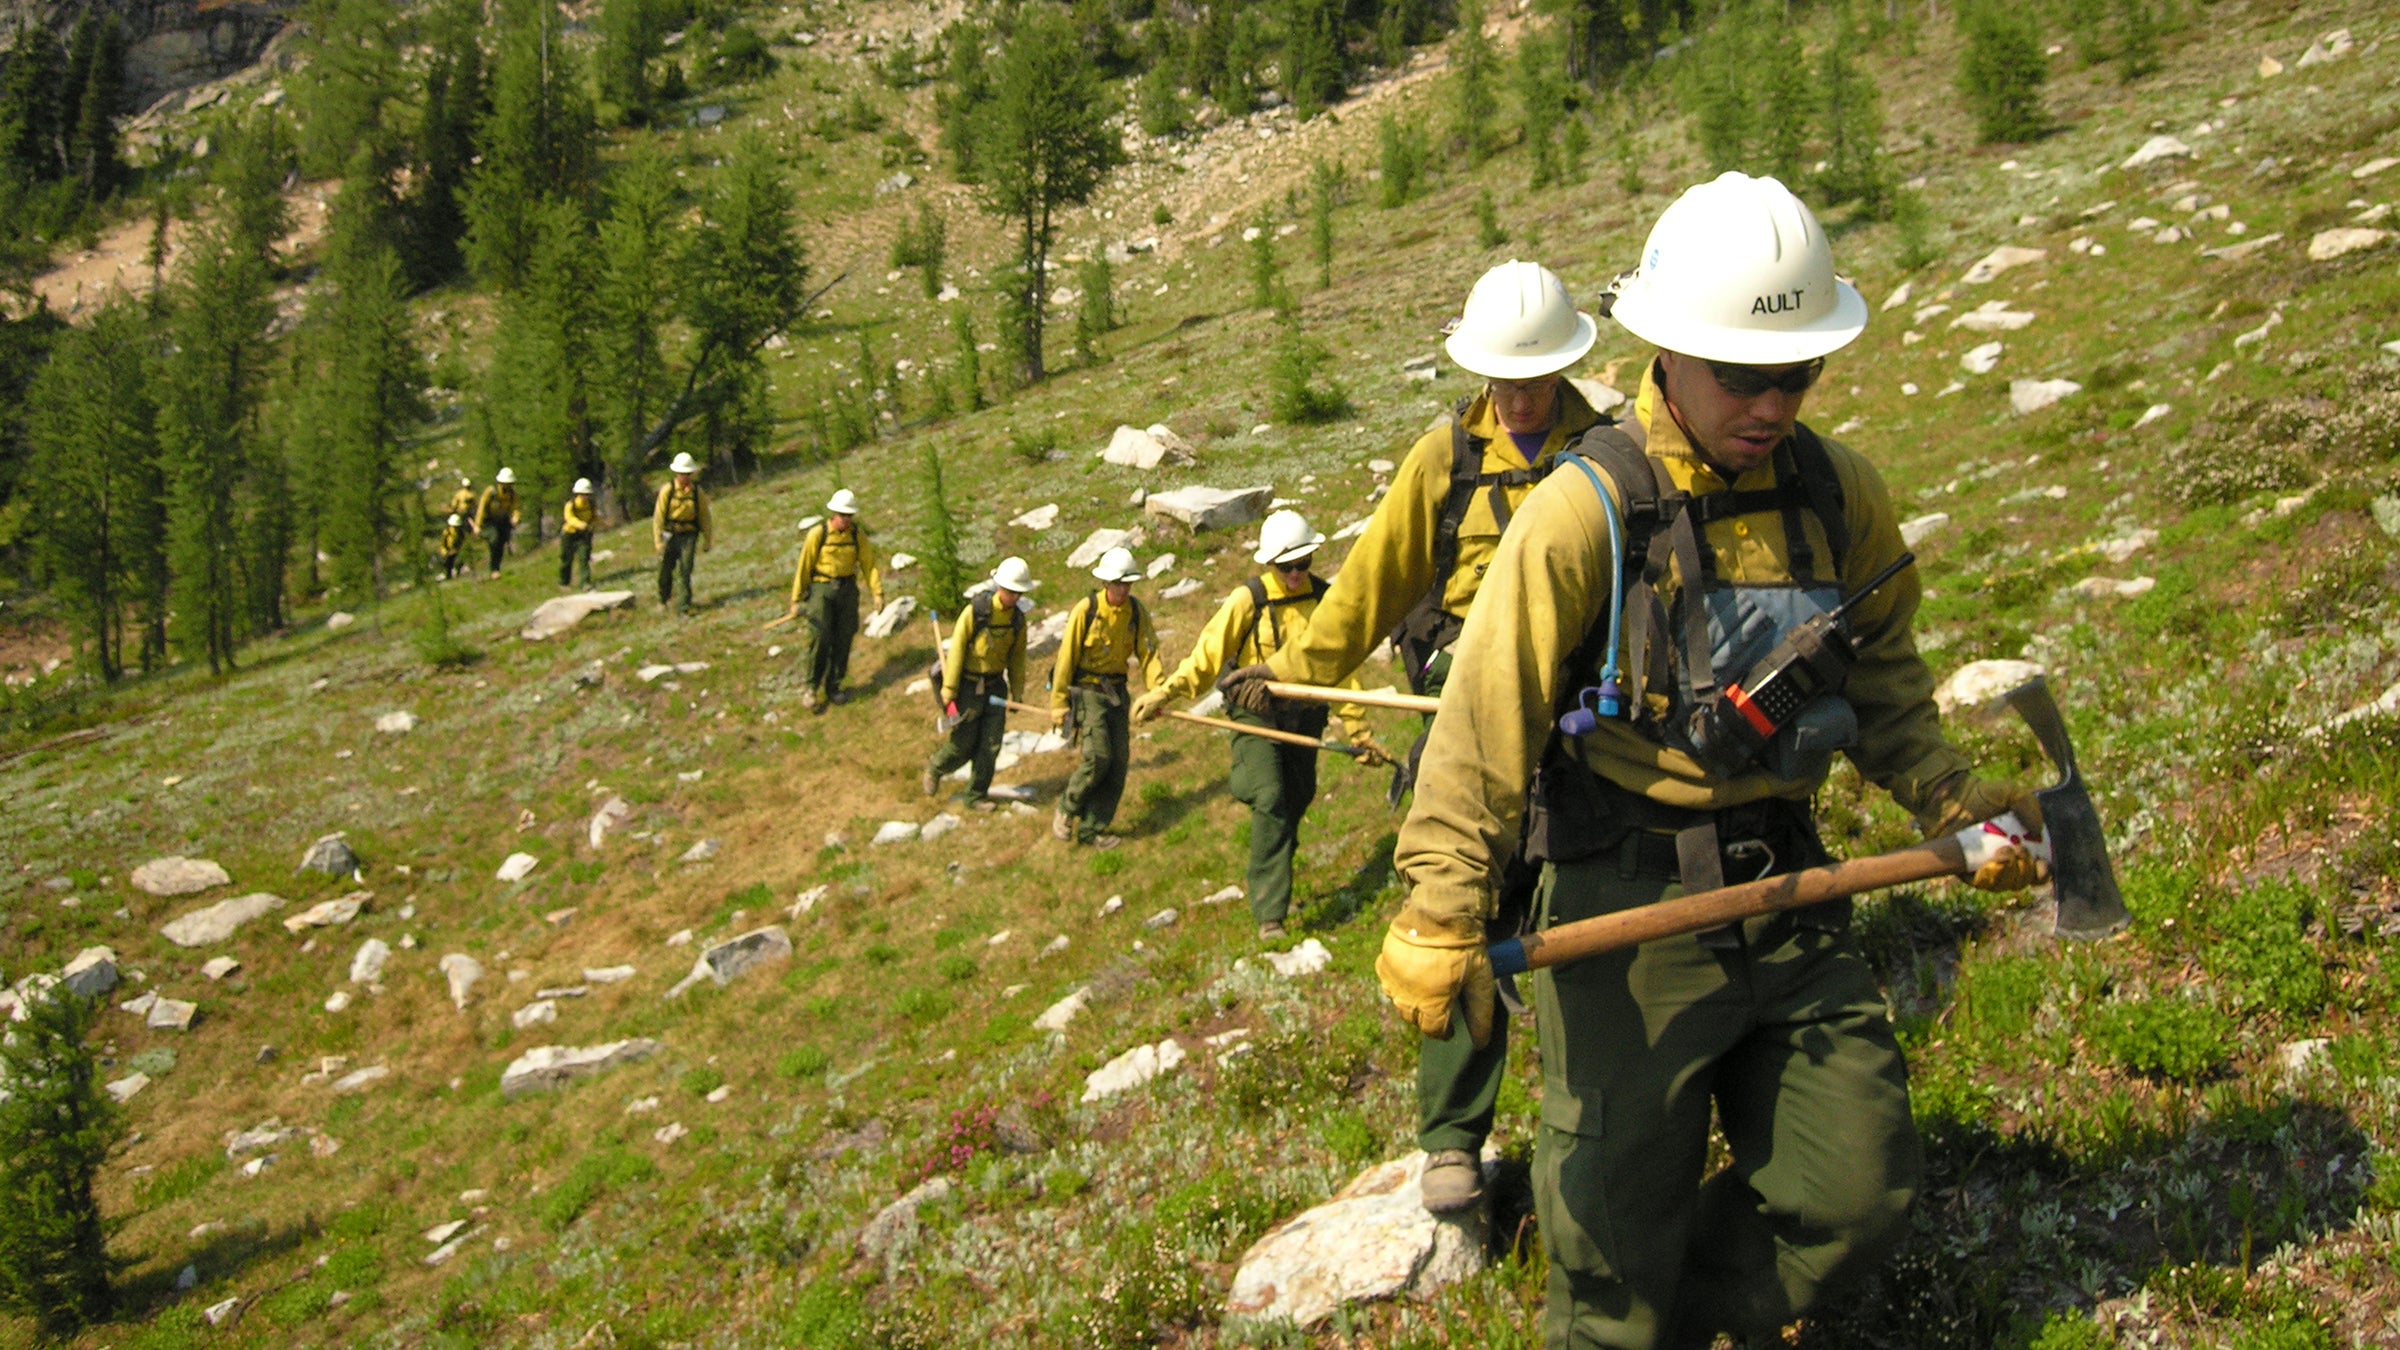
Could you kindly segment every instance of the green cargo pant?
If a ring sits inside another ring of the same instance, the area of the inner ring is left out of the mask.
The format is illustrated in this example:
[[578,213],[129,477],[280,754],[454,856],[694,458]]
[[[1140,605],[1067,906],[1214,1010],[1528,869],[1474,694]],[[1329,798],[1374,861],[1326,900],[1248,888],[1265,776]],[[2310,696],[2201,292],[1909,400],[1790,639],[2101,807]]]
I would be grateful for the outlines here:
[[859,627],[859,603],[856,579],[846,578],[832,581],[814,581],[803,595],[802,646],[799,663],[809,688],[828,698],[839,691],[846,679],[851,652]]
[[1112,824],[1124,790],[1129,760],[1129,710],[1125,685],[1120,681],[1104,687],[1077,685],[1070,692],[1070,709],[1079,738],[1081,758],[1061,797],[1060,810],[1074,823],[1078,842],[1089,843]]
[[1006,695],[1006,680],[994,677],[987,688],[971,677],[962,684],[957,700],[960,719],[952,728],[945,743],[933,755],[928,765],[936,778],[944,777],[962,765],[973,765],[966,800],[971,804],[984,799],[988,794],[1005,730],[1005,707],[991,705],[988,698]]
[[[1317,791],[1317,751],[1236,733],[1232,738],[1232,766],[1229,785],[1234,799],[1251,808],[1251,836],[1246,882],[1249,904],[1257,923],[1282,922],[1288,914],[1292,891],[1292,874],[1300,824]],[[1235,707],[1226,713],[1234,722],[1265,727],[1273,725],[1266,719]],[[1315,719],[1321,733],[1323,720]]]
[[665,608],[680,587],[680,609],[687,614],[693,609],[692,576],[702,536],[696,531],[666,533],[660,557],[658,577],[658,592],[660,607]]
[[582,586],[588,589],[591,583],[590,562],[592,551],[592,533],[587,530],[561,534],[559,552],[559,586],[564,587],[574,584],[579,565]]
[[[1533,986],[1544,1083],[1534,1169],[1537,1215],[1551,1264],[1544,1324],[1547,1346],[1647,1350],[1706,1346],[1716,1330],[1755,1336],[1791,1322],[1833,1284],[1878,1262],[1902,1236],[1923,1163],[1908,1103],[1905,1068],[1872,973],[1843,924],[1811,926],[1807,916],[1787,913],[1744,922],[1736,945],[1712,950],[1691,934],[1538,972]],[[1545,866],[1535,911],[1544,927],[1680,894],[1673,878],[1641,874],[1630,848],[1588,862]],[[1703,1182],[1712,1104],[1733,1156],[1730,1165]]]

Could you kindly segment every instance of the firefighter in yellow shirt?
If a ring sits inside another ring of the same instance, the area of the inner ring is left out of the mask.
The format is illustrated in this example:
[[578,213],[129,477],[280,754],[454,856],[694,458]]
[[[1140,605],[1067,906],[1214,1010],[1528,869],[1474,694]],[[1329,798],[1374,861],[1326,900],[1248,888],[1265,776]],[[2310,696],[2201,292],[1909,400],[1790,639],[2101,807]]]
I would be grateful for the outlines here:
[[473,530],[487,539],[489,553],[488,579],[496,579],[521,514],[513,470],[503,466],[497,472],[493,485],[485,490],[475,509]]
[[[1413,690],[1438,697],[1451,666],[1453,645],[1477,596],[1483,575],[1514,513],[1574,441],[1602,419],[1563,374],[1590,351],[1598,332],[1594,318],[1578,311],[1559,276],[1535,263],[1511,260],[1488,271],[1473,288],[1444,347],[1458,367],[1487,381],[1483,390],[1413,445],[1304,633],[1251,670],[1237,672],[1223,682],[1229,702],[1266,709],[1259,678],[1329,686],[1352,674],[1386,633]],[[1461,1020],[1445,1038],[1418,1041],[1419,1147],[1429,1155],[1419,1189],[1426,1209],[1437,1214],[1462,1212],[1483,1199],[1480,1149],[1488,1136],[1506,1066],[1507,1018],[1494,1018],[1491,1041],[1478,1047]],[[1527,912],[1534,872],[1520,862],[1506,872],[1490,937],[1513,936]],[[1391,798],[1396,805],[1407,785],[1408,765],[1395,769]]]
[[993,810],[988,794],[1005,730],[1006,704],[1027,688],[1027,644],[1026,598],[1038,585],[1023,558],[1009,557],[991,574],[991,589],[973,597],[962,611],[942,655],[941,697],[949,739],[926,763],[920,784],[928,797],[938,795],[942,778],[964,765],[971,766],[967,802],[974,810]]
[[843,487],[825,505],[828,519],[810,527],[804,534],[792,585],[790,614],[799,615],[806,606],[800,664],[807,682],[800,696],[803,706],[817,713],[842,700],[851,652],[860,624],[859,583],[868,585],[874,610],[882,609],[884,598],[876,556],[858,519],[858,501],[851,490]]
[[582,584],[588,589],[591,583],[590,564],[596,515],[593,497],[594,487],[589,478],[578,478],[573,485],[570,497],[562,509],[559,562],[559,586],[562,590],[572,587],[579,565]]
[[447,513],[471,519],[476,509],[477,497],[472,487],[471,479],[463,476],[459,479],[459,485],[454,491],[447,507]]
[[[1326,538],[1296,512],[1276,511],[1263,524],[1255,560],[1269,569],[1226,597],[1174,674],[1135,703],[1134,717],[1145,722],[1159,716],[1172,698],[1195,698],[1231,669],[1256,664],[1301,637],[1326,592],[1327,583],[1311,574],[1315,554]],[[1238,733],[1232,737],[1231,795],[1251,809],[1251,838],[1245,889],[1261,941],[1285,938],[1299,825],[1317,792],[1317,751]],[[1318,738],[1330,719],[1326,704],[1291,704],[1266,717],[1240,708],[1230,710],[1235,721]],[[1336,708],[1351,741],[1371,764],[1389,763],[1356,705]],[[1357,688],[1354,679],[1335,686]]]
[[695,480],[700,467],[690,454],[679,452],[670,464],[671,480],[660,488],[654,507],[653,523],[654,545],[659,555],[658,590],[660,607],[665,608],[680,588],[680,613],[688,617],[693,608],[692,575],[697,552],[713,548],[713,524],[708,497]]
[[447,516],[445,526],[440,537],[439,551],[442,579],[446,581],[454,578],[462,563],[461,554],[468,534],[463,515],[454,511]]
[[1052,823],[1053,837],[1103,850],[1116,847],[1120,837],[1106,832],[1118,809],[1130,760],[1128,665],[1139,665],[1145,693],[1165,683],[1157,636],[1149,613],[1130,588],[1142,575],[1130,550],[1118,546],[1105,551],[1091,573],[1102,585],[1071,609],[1052,675],[1051,704],[1054,725],[1074,730],[1082,755],[1055,810]]

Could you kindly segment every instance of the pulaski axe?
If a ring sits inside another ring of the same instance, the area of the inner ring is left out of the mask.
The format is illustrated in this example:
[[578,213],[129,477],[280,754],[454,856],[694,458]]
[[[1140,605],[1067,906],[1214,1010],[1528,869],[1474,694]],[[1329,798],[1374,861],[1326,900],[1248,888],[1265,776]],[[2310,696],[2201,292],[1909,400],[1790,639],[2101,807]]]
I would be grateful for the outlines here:
[[1971,874],[2006,847],[2019,846],[2049,867],[2056,903],[2055,934],[2065,938],[2093,939],[2120,929],[2129,919],[2106,850],[2104,834],[2057,707],[2044,679],[2039,676],[2005,695],[2005,701],[2027,722],[2059,776],[2055,784],[2035,792],[2043,814],[2044,838],[2029,839],[2013,813],[1902,850],[1771,877],[1572,922],[1495,944],[1487,950],[1496,975],[1558,965],[1639,944],[1874,890],[1939,877]]

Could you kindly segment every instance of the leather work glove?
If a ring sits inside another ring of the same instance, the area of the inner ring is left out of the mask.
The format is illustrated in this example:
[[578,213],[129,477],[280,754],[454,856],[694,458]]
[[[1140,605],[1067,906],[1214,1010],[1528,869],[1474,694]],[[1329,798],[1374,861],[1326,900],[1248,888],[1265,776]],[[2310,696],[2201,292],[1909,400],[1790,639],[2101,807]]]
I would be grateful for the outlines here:
[[1427,1037],[1441,1038],[1449,1035],[1453,1007],[1464,994],[1471,1037],[1478,1049],[1489,1044],[1496,996],[1493,972],[1485,952],[1482,922],[1468,916],[1436,917],[1411,902],[1392,921],[1374,966],[1382,989],[1406,1019]]
[[1060,708],[1054,708],[1049,713],[1051,727],[1054,732],[1063,732],[1068,724],[1069,716],[1069,710]]
[[[2043,825],[2039,801],[2031,790],[2014,783],[1971,777],[1937,819],[1933,834],[1953,833],[2006,813],[2013,813],[2035,840],[2043,837]],[[2025,890],[2046,878],[2046,868],[2022,848],[2007,847],[1966,879],[1978,889],[1996,892]]]
[[1267,665],[1260,663],[1238,668],[1222,676],[1216,684],[1227,704],[1261,716],[1270,715],[1281,701],[1267,691],[1266,684],[1277,678]]
[[1164,712],[1171,695],[1165,689],[1153,689],[1142,694],[1132,704],[1130,712],[1132,719],[1138,722],[1153,721]]
[[1358,763],[1367,768],[1390,767],[1396,760],[1392,752],[1377,741],[1368,729],[1360,728],[1352,733],[1350,743],[1361,752],[1357,759]]

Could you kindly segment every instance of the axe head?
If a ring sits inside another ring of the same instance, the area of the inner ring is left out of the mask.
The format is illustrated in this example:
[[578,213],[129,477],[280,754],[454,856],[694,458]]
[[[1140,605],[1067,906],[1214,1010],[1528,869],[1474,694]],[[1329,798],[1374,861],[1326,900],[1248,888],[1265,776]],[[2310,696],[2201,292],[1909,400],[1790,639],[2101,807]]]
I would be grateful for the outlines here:
[[2081,778],[2062,717],[2043,677],[2038,676],[2006,694],[2006,701],[2030,727],[2060,776],[2054,785],[2034,793],[2041,808],[2056,903],[2055,935],[2078,939],[2098,938],[2122,929],[2129,920],[2108,854],[2103,828],[2086,785]]

